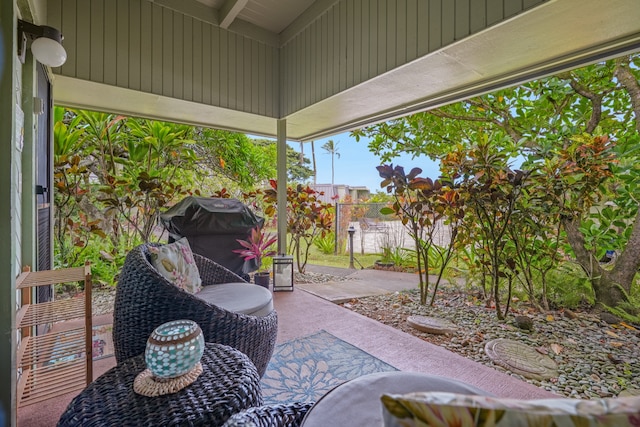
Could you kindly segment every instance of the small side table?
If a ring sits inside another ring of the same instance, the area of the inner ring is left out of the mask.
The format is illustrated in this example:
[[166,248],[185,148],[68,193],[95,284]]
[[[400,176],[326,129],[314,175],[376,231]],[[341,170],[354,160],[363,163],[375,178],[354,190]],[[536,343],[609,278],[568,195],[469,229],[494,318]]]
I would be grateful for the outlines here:
[[202,360],[203,372],[195,382],[177,393],[154,397],[141,396],[133,391],[133,382],[136,376],[146,368],[144,354],[128,359],[101,376],[73,399],[58,422],[58,427],[81,426],[200,426],[220,426],[232,415],[244,409],[262,404],[260,378],[254,365],[246,355],[228,346],[217,344],[207,343]]

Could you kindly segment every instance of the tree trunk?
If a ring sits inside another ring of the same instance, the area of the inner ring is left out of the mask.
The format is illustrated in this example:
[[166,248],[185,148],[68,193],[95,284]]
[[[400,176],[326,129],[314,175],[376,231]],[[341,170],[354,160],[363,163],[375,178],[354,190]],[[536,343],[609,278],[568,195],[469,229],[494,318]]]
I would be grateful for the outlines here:
[[598,305],[604,305],[608,307],[614,307],[623,301],[627,301],[627,293],[623,290],[623,286],[615,281],[610,271],[603,270],[603,275],[599,277],[595,277],[591,279],[592,287],[594,291],[596,303]]
[[603,269],[592,252],[586,249],[584,237],[578,228],[578,220],[563,220],[563,225],[567,233],[568,241],[576,255],[576,259],[590,279],[597,304],[603,304],[610,307],[615,307],[620,303],[626,301],[640,263],[640,208],[635,219],[631,235],[625,248],[621,248],[620,255],[615,259],[613,268],[609,270]]
[[313,181],[314,187],[317,183],[317,172],[316,161],[314,145],[314,141],[311,141],[312,162],[313,166]]

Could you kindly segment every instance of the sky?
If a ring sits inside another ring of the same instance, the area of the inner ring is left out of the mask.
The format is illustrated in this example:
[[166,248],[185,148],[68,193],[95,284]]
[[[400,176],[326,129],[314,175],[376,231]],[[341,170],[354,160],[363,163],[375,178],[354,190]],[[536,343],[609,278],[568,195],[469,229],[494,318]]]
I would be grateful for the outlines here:
[[[357,141],[347,133],[337,135],[314,141],[317,170],[317,184],[331,184],[331,155],[325,150],[321,148],[328,140],[333,140],[337,147],[339,158],[336,156],[334,160],[335,172],[334,185],[343,184],[351,186],[366,186],[372,194],[379,190],[384,191],[380,187],[381,180],[376,169],[381,163],[379,158],[368,150],[368,140],[364,139]],[[423,170],[422,177],[438,178],[439,174],[438,164],[425,157],[413,159],[411,155],[405,155],[393,160],[393,164],[403,166],[408,173],[413,167],[419,167]],[[304,155],[311,161],[311,143],[304,143]],[[290,146],[299,152],[300,144],[296,142],[289,142]]]

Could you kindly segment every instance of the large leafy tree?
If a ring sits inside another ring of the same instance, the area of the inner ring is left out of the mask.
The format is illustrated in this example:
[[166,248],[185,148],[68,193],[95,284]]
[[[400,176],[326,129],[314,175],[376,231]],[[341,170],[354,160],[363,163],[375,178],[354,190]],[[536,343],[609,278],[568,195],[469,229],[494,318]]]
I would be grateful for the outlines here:
[[[57,107],[54,131],[55,231],[57,256],[61,264],[72,265],[82,256],[92,235],[97,235],[111,247],[106,250],[115,255],[121,247],[127,248],[137,241],[147,241],[157,238],[158,213],[187,194],[239,196],[243,190],[267,184],[276,174],[276,143],[266,140],[253,140],[245,135],[231,132],[128,117],[118,115],[80,110],[67,110]],[[311,176],[312,171],[302,166],[296,170],[296,180]],[[291,148],[287,154],[298,163],[298,154]]]
[[298,153],[292,147],[288,146],[286,155],[287,159],[287,173],[289,182],[304,183],[309,181],[314,175],[314,171],[310,168],[311,162],[302,152]]
[[195,132],[193,148],[198,156],[198,174],[201,180],[211,181],[223,177],[227,186],[235,185],[241,189],[246,190],[267,181],[276,176],[276,146],[272,141],[264,140],[253,140],[246,135],[228,131],[204,128],[197,128]]
[[[544,198],[540,205],[553,206],[573,256],[590,278],[597,303],[611,307],[625,307],[640,260],[640,213],[638,201],[640,194],[640,166],[636,160],[640,146],[640,55],[633,55],[596,64],[523,85],[403,118],[355,132],[356,137],[371,136],[370,149],[385,161],[390,161],[400,153],[425,154],[436,160],[444,158],[463,144],[470,146],[487,133],[499,136],[491,139],[496,152],[514,148],[518,154],[512,160],[521,162],[524,169],[546,174],[543,180]],[[619,249],[619,255],[613,264],[605,268],[598,261],[606,249]]]

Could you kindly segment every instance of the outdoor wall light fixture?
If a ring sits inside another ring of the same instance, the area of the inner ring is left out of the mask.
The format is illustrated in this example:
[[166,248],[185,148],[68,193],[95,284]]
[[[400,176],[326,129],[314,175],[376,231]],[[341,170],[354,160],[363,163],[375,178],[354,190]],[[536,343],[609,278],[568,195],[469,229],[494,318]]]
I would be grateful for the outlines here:
[[18,55],[22,63],[24,63],[28,36],[32,40],[31,47],[32,53],[38,62],[51,67],[58,67],[64,64],[67,58],[67,54],[62,44],[63,37],[60,31],[52,27],[46,26],[39,26],[22,20],[18,20]]

